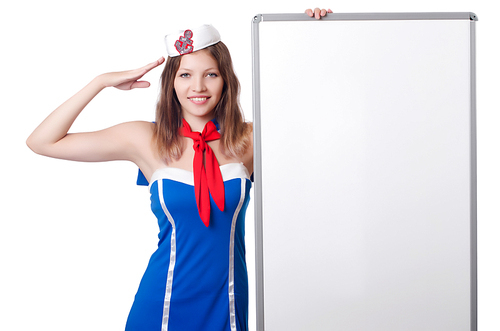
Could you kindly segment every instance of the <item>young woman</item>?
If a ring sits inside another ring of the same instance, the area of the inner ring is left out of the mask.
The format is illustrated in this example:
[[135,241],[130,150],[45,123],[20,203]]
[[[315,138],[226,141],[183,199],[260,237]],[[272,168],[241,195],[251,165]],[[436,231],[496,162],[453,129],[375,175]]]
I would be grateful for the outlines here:
[[[126,331],[199,330],[248,330],[248,291],[244,241],[244,217],[249,198],[250,178],[253,168],[252,125],[244,122],[238,102],[239,82],[234,73],[229,52],[212,26],[206,26],[180,31],[165,38],[168,56],[161,78],[161,94],[157,106],[155,123],[143,122],[124,123],[96,132],[69,134],[68,130],[85,106],[104,88],[111,87],[127,90],[149,86],[141,77],[164,62],[164,57],[141,68],[129,71],[108,73],[98,76],[80,91],[60,106],[43,121],[28,138],[27,144],[35,153],[57,158],[79,161],[97,161],[128,160],[136,164],[149,185],[152,211],[156,215],[160,229],[158,248],[152,256],[140,285],[127,321]],[[309,16],[319,18],[327,14],[325,10],[306,11]]]

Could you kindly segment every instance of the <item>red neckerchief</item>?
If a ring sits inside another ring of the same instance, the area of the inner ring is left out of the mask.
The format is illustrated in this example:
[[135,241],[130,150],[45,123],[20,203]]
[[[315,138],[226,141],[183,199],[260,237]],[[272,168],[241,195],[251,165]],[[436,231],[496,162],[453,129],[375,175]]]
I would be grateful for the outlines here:
[[[195,152],[193,163],[194,181],[195,196],[200,217],[208,228],[210,219],[210,194],[220,210],[224,212],[225,198],[224,185],[218,162],[212,150],[206,142],[219,139],[220,135],[215,125],[212,121],[207,122],[202,133],[196,132],[192,132],[188,123],[182,118],[183,124],[180,130],[181,135],[194,139],[193,148]],[[203,162],[205,152],[205,166]]]

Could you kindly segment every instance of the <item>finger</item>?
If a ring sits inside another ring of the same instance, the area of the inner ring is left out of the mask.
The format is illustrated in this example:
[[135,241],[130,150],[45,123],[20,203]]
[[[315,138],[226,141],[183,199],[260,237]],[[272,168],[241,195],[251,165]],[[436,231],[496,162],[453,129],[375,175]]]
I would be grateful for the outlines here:
[[329,13],[333,13],[334,12],[330,9],[329,8],[327,12]]
[[163,63],[166,60],[162,57],[156,61],[146,65],[146,66],[130,71],[130,73],[133,75],[129,78],[136,80],[134,79],[139,79],[151,70]]
[[319,8],[315,8],[314,11],[314,15],[316,19],[319,19],[320,17],[320,12],[321,12]]
[[148,81],[136,81],[131,84],[130,89],[137,88],[147,88],[151,85],[150,84]]
[[320,14],[322,18],[324,16],[325,16],[327,12],[326,13],[326,9],[322,9]]
[[305,12],[309,17],[313,17],[313,13],[312,9],[307,9]]
[[156,67],[162,64],[165,60],[163,56],[157,60],[153,62],[148,64],[140,69],[145,69],[146,71],[147,72]]

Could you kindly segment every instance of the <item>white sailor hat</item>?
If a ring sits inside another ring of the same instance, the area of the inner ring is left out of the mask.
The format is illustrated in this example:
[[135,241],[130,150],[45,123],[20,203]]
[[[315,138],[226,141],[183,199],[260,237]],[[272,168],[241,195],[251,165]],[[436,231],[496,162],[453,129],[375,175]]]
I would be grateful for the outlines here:
[[200,50],[217,43],[221,40],[219,32],[211,25],[203,25],[196,28],[178,31],[178,32],[169,34],[165,36],[165,40],[168,56],[173,57],[191,53]]

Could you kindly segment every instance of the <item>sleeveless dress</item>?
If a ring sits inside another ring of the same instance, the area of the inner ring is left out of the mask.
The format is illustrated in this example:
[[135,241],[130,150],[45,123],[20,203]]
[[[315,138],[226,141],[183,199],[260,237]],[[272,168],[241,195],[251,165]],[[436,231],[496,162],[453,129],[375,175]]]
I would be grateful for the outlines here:
[[244,220],[251,186],[250,176],[245,166],[239,163],[231,163],[220,166],[225,188],[225,209],[222,213],[211,198],[210,224],[207,228],[199,217],[194,191],[193,173],[179,168],[168,167],[157,170],[153,175],[149,184],[151,196],[151,208],[158,220],[160,230],[158,247],[151,257],[148,266],[142,279],[126,324],[126,331],[248,331],[248,282],[245,258],[244,234],[245,228]]

